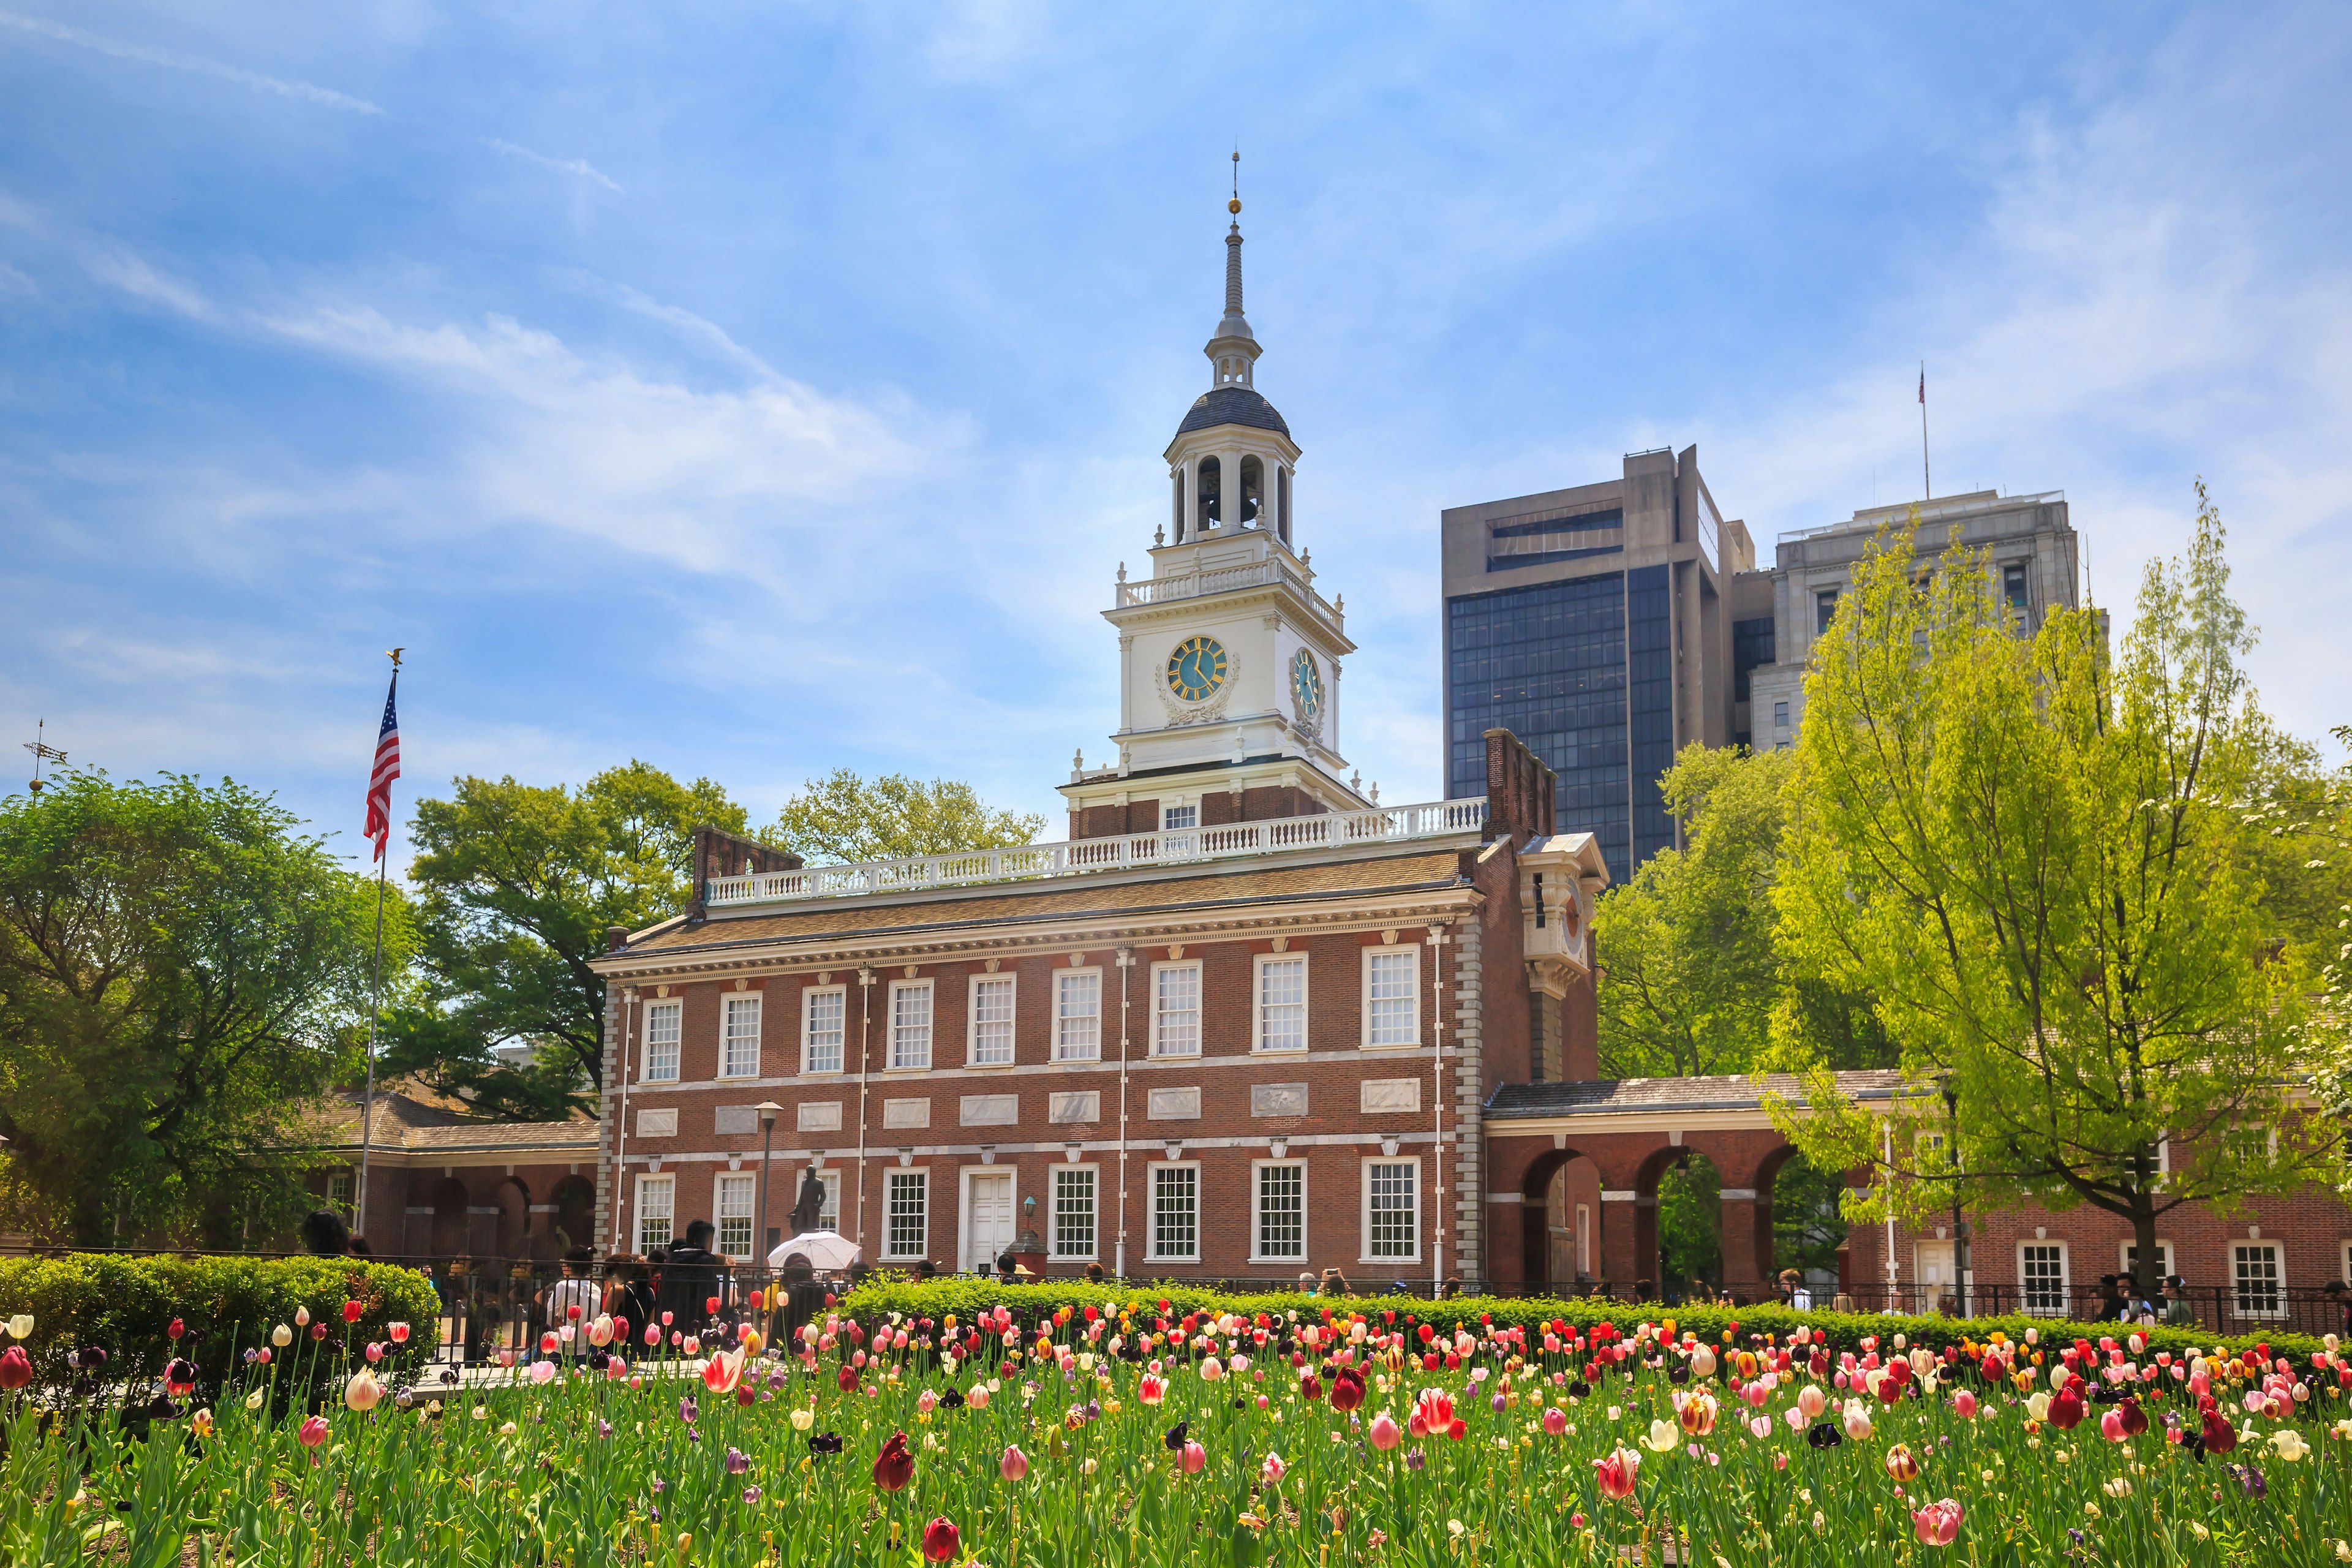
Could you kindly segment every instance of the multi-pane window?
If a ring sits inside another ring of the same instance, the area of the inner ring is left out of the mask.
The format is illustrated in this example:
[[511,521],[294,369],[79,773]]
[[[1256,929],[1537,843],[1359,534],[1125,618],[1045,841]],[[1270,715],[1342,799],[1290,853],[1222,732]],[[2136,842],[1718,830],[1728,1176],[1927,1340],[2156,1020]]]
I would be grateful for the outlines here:
[[2030,608],[2026,568],[2022,565],[2009,565],[2002,569],[2002,597],[2019,625],[2023,624]]
[[[2171,1243],[2160,1240],[2156,1245],[2156,1272],[2159,1281],[2173,1273],[2171,1249]],[[2122,1249],[2122,1265],[2125,1272],[2137,1279],[2138,1259],[2138,1247],[2133,1244],[2126,1244]]]
[[[815,1173],[824,1194],[815,1229],[836,1232],[839,1228],[841,1175],[838,1171],[822,1171]],[[796,1181],[792,1189],[796,1202],[800,1184]]]
[[331,1209],[347,1215],[352,1211],[355,1187],[353,1173],[348,1171],[331,1173],[328,1177],[326,1195],[327,1206]]
[[2061,1316],[2067,1311],[2066,1251],[2063,1243],[2030,1242],[2021,1245],[2020,1278],[2024,1310],[2036,1315]]
[[1163,1056],[1188,1056],[1200,1054],[1201,1047],[1201,967],[1196,963],[1169,963],[1153,968],[1153,1054]]
[[1014,977],[1008,975],[986,975],[974,978],[971,992],[971,1026],[970,1060],[973,1066],[1010,1066],[1014,1060]]
[[719,1076],[728,1078],[758,1076],[760,1068],[761,996],[757,994],[730,994],[724,998]]
[[1409,1047],[1418,1044],[1418,999],[1419,948],[1367,951],[1365,976],[1365,1042],[1368,1047]]
[[1627,623],[1627,689],[1629,744],[1631,847],[1626,866],[1635,869],[1674,841],[1674,825],[1659,781],[1675,758],[1675,649],[1676,643],[1669,570],[1663,565],[1633,568],[1626,574]]
[[667,1246],[673,1235],[675,1177],[647,1174],[638,1177],[636,1209],[636,1250],[642,1254],[654,1247]]
[[845,987],[810,988],[803,992],[803,1071],[810,1073],[835,1073],[844,1070],[845,1022]]
[[1373,1161],[1367,1165],[1366,1257],[1371,1259],[1415,1260],[1419,1256],[1419,1219],[1418,1178],[1420,1168],[1418,1161]]
[[1100,974],[1098,971],[1064,971],[1056,973],[1055,1033],[1054,1055],[1055,1060],[1094,1060],[1100,1055]]
[[1199,1166],[1191,1164],[1152,1166],[1150,1254],[1156,1259],[1195,1259],[1199,1254]]
[[930,1066],[932,1026],[932,984],[928,981],[893,983],[890,991],[890,1068],[894,1069],[926,1068]]
[[1307,1255],[1304,1213],[1305,1168],[1303,1163],[1262,1163],[1255,1168],[1255,1258],[1265,1259],[1303,1259]]
[[1832,589],[1816,593],[1816,636],[1823,636],[1828,633],[1833,619],[1840,595],[1838,590]]
[[1091,1167],[1054,1167],[1052,1243],[1054,1258],[1087,1260],[1095,1256],[1097,1245],[1097,1172]]
[[682,1003],[676,1001],[647,1003],[644,1014],[645,1043],[643,1082],[677,1081],[679,1075]]
[[1171,805],[1163,807],[1161,826],[1163,831],[1190,830],[1198,825],[1198,805]]
[[752,1256],[755,1191],[756,1176],[748,1174],[720,1174],[717,1179],[715,1198],[718,1251],[730,1258],[747,1258]]
[[2231,1246],[2232,1280],[2236,1314],[2242,1317],[2274,1317],[2283,1315],[2284,1300],[2280,1244],[2273,1242],[2240,1242]]
[[1307,1046],[1306,1017],[1306,959],[1304,955],[1261,957],[1257,963],[1256,1048],[1263,1050],[1304,1050]]
[[886,1256],[896,1258],[917,1258],[926,1255],[928,1243],[928,1172],[892,1170],[886,1173]]

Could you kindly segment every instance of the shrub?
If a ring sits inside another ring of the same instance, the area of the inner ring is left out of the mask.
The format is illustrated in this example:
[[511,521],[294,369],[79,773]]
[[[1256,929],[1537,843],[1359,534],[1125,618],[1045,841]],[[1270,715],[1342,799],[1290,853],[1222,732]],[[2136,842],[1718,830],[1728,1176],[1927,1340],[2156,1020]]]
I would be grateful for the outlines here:
[[1673,1319],[1677,1328],[1716,1342],[1736,1322],[1738,1336],[1770,1332],[1784,1340],[1800,1325],[1826,1340],[1832,1351],[1857,1350],[1864,1337],[1905,1335],[1908,1343],[1935,1350],[1969,1342],[1982,1344],[1995,1331],[2021,1343],[2032,1330],[2044,1346],[2139,1332],[2152,1351],[2186,1352],[2218,1345],[2235,1351],[2267,1343],[2272,1352],[2305,1363],[2321,1342],[2297,1333],[2221,1338],[2197,1330],[2130,1327],[2117,1322],[2079,1323],[2016,1315],[1969,1319],[1794,1310],[1776,1305],[1670,1308],[1651,1304],[1534,1298],[1467,1297],[1438,1301],[1402,1296],[1359,1295],[1339,1299],[1294,1293],[1232,1294],[1176,1283],[1057,1281],[1008,1286],[973,1279],[918,1283],[893,1279],[868,1283],[854,1291],[845,1309],[863,1318],[892,1311],[937,1319],[951,1312],[967,1322],[981,1310],[1002,1303],[1025,1321],[1034,1321],[1061,1308],[1147,1303],[1157,1316],[1159,1301],[1166,1300],[1170,1318],[1200,1311],[1318,1315],[1325,1309],[1362,1313],[1377,1324],[1386,1310],[1444,1329],[1481,1323],[1525,1328],[1539,1342],[1544,1325],[1559,1320],[1581,1330],[1604,1321],[1627,1331],[1639,1322]]
[[[220,1388],[245,1351],[268,1344],[271,1331],[306,1307],[314,1323],[326,1325],[328,1340],[352,1345],[386,1339],[393,1321],[412,1325],[401,1363],[413,1366],[428,1357],[439,1332],[438,1296],[426,1276],[408,1268],[355,1258],[74,1255],[0,1260],[0,1320],[28,1312],[36,1322],[26,1350],[35,1367],[34,1389],[47,1397],[67,1391],[78,1376],[66,1359],[81,1347],[99,1346],[109,1357],[102,1376],[142,1399],[160,1384],[164,1366],[176,1354],[199,1368],[200,1400]],[[310,1342],[307,1331],[280,1359],[322,1381],[340,1356],[292,1353]],[[362,1304],[358,1321],[346,1323],[342,1310],[350,1300]],[[175,1317],[185,1331],[175,1345],[167,1333]]]

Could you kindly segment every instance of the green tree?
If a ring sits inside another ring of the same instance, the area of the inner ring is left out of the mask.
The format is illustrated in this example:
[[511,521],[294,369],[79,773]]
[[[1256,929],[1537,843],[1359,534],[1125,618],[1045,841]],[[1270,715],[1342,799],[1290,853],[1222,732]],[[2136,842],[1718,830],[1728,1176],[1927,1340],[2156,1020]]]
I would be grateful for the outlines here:
[[[1885,1179],[1850,1217],[1942,1208],[1958,1190],[1976,1206],[2031,1199],[2059,1209],[2087,1203],[2130,1223],[2150,1289],[2158,1218],[2173,1208],[2290,1190],[2323,1168],[2326,1142],[2300,1110],[2305,972],[2276,942],[2259,853],[2242,816],[2267,729],[2239,664],[2252,636],[2229,592],[2222,529],[2200,486],[2199,516],[2185,559],[2150,563],[2120,657],[2111,658],[2096,612],[2054,611],[2031,640],[2018,637],[1981,562],[1963,560],[1916,581],[1909,534],[1890,529],[1861,565],[1811,662],[1778,902],[1789,952],[1833,985],[1869,997],[1916,1091],[1889,1155],[1880,1125],[1818,1079],[1806,1117],[1782,1106],[1783,1127],[1822,1169],[1878,1165]],[[1957,1095],[1957,1126],[1948,1124],[1939,1091]]]
[[[1613,1078],[1735,1073],[1821,1063],[1835,1068],[1888,1065],[1889,1051],[1865,1005],[1783,962],[1773,898],[1787,815],[1784,798],[1796,760],[1790,752],[1759,753],[1693,744],[1685,748],[1661,783],[1668,807],[1682,822],[1685,848],[1661,851],[1627,881],[1606,891],[1596,910],[1596,942],[1601,960],[1599,1054],[1602,1075]],[[1808,1021],[1802,1035],[1773,1030],[1776,1012]],[[1775,1037],[1803,1041],[1801,1058],[1772,1049]]]
[[766,839],[815,865],[917,858],[974,849],[1014,847],[1031,843],[1045,826],[1045,816],[989,808],[970,784],[948,780],[919,781],[902,774],[885,774],[869,781],[844,768],[791,795]]
[[[8,1223],[46,1239],[94,1243],[111,1237],[194,1237],[242,1215],[274,1229],[301,1204],[301,1174],[320,1159],[320,1098],[358,1062],[365,1030],[374,892],[369,879],[345,870],[271,800],[226,779],[212,786],[181,774],[121,784],[94,771],[62,773],[44,793],[0,799],[0,1130],[9,1139],[0,1168],[0,1205]],[[387,927],[387,970],[396,975],[404,961],[408,927],[395,913]]]
[[[467,776],[456,780],[451,799],[419,801],[413,831],[419,852],[409,874],[418,894],[424,983],[390,1016],[384,1071],[415,1074],[488,1113],[559,1118],[581,1108],[601,1086],[604,984],[588,966],[604,950],[609,926],[640,929],[679,913],[689,900],[690,836],[698,825],[741,833],[746,813],[707,778],[685,785],[649,763],[634,762],[596,774],[576,790]],[[492,1052],[518,1043],[533,1048],[530,1065],[511,1068]]]

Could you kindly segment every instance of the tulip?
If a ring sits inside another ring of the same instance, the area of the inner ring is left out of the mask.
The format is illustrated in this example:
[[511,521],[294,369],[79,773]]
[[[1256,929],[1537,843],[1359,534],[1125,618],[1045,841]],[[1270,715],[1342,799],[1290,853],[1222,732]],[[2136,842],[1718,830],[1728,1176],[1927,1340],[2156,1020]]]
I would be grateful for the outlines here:
[[1712,1395],[1702,1392],[1690,1394],[1681,1402],[1678,1413],[1679,1421],[1685,1430],[1696,1436],[1706,1436],[1713,1431],[1717,1413],[1717,1403]]
[[2287,1426],[2273,1433],[2270,1441],[2278,1458],[2288,1462],[2298,1462],[2312,1451],[2309,1446],[2295,1429]]
[[1898,1482],[1906,1482],[1916,1478],[1919,1471],[1917,1461],[1906,1444],[1897,1443],[1889,1447],[1883,1460],[1884,1466],[1889,1475]]
[[1820,1419],[1827,1405],[1827,1395],[1818,1384],[1809,1384],[1801,1390],[1797,1397],[1797,1407],[1805,1421],[1810,1422]]
[[922,1537],[922,1551],[927,1561],[942,1563],[953,1561],[961,1548],[960,1533],[956,1525],[943,1517],[936,1517],[925,1527]]
[[[1382,1451],[1393,1450],[1402,1439],[1402,1433],[1395,1421],[1385,1410],[1374,1415],[1367,1429],[1368,1437],[1374,1448]],[[18,1351],[11,1354],[22,1354]]]
[[1603,1495],[1612,1500],[1622,1500],[1633,1495],[1641,1459],[1637,1453],[1621,1447],[1607,1457],[1594,1461],[1598,1487]]
[[[1017,1482],[1024,1479],[1029,1470],[1029,1459],[1017,1445],[1007,1447],[1000,1459],[1000,1474],[1008,1481]],[[799,1412],[794,1415],[797,1422]]]
[[29,1360],[21,1345],[12,1345],[4,1352],[0,1352],[0,1391],[15,1391],[26,1387],[33,1379],[33,1369]]
[[1278,1453],[1270,1452],[1262,1465],[1261,1474],[1264,1484],[1270,1486],[1279,1483],[1286,1472],[1286,1467]]
[[1548,1436],[1558,1437],[1563,1436],[1567,1427],[1567,1419],[1564,1412],[1557,1407],[1547,1407],[1541,1417],[1542,1427]]
[[198,1438],[209,1438],[213,1435],[215,1426],[214,1413],[208,1408],[196,1410],[191,1418],[191,1429]]
[[384,1393],[383,1387],[370,1372],[363,1368],[352,1375],[347,1384],[344,1394],[344,1403],[351,1411],[363,1414],[372,1410],[381,1402]]
[[1224,1368],[1217,1357],[1212,1355],[1203,1360],[1199,1368],[1199,1374],[1203,1381],[1213,1384],[1221,1380],[1224,1374]]
[[1964,1419],[1972,1419],[1979,1411],[1979,1400],[1971,1391],[1962,1389],[1956,1394],[1953,1400],[1953,1407],[1956,1415]]
[[296,1327],[308,1327],[312,1320],[306,1305],[299,1305],[294,1317],[294,1322]]
[[985,1409],[989,1405],[991,1398],[990,1391],[985,1384],[976,1384],[967,1398],[968,1406],[975,1411]]
[[1337,1413],[1347,1414],[1358,1409],[1364,1401],[1366,1390],[1362,1375],[1352,1368],[1343,1367],[1334,1373],[1329,1394],[1331,1407]]
[[18,1340],[28,1339],[33,1330],[36,1320],[32,1314],[17,1313],[9,1318],[5,1325],[10,1335]]
[[1677,1445],[1679,1438],[1675,1425],[1662,1419],[1653,1419],[1649,1425],[1648,1434],[1642,1440],[1652,1451],[1663,1454],[1672,1451]]
[[1939,1547],[1951,1544],[1955,1539],[1963,1515],[1962,1506],[1956,1500],[1947,1498],[1913,1513],[1915,1534],[1921,1544]]
[[283,1348],[290,1344],[293,1337],[293,1330],[285,1324],[281,1323],[273,1328],[270,1338],[273,1344],[278,1347]]
[[307,1418],[298,1430],[298,1439],[304,1447],[316,1447],[325,1442],[329,1435],[329,1424],[323,1416],[315,1415]]
[[903,1489],[911,1479],[915,1464],[914,1457],[909,1450],[906,1433],[898,1430],[885,1441],[873,1468],[875,1483],[884,1490],[895,1492]]
[[543,1386],[552,1381],[558,1373],[558,1365],[554,1361],[543,1359],[531,1363],[528,1373],[535,1385]]
[[1702,1343],[1691,1354],[1689,1362],[1690,1370],[1693,1377],[1702,1379],[1711,1377],[1717,1369],[1717,1361],[1713,1349]]
[[410,1336],[412,1327],[405,1321],[395,1321],[388,1324],[388,1333],[391,1340],[395,1344],[405,1343]]
[[740,1378],[746,1352],[740,1349],[731,1352],[720,1351],[703,1363],[699,1370],[702,1380],[712,1392],[723,1394],[735,1389]]
[[1198,1441],[1187,1440],[1179,1455],[1179,1461],[1183,1471],[1189,1475],[1198,1475],[1205,1467],[1206,1456],[1204,1447]]
[[629,1376],[629,1366],[621,1356],[615,1354],[608,1357],[604,1370],[608,1381],[622,1381]]
[[2085,1413],[2084,1403],[2070,1384],[2048,1403],[2047,1420],[2062,1430],[2071,1430],[2084,1419]]
[[2048,1419],[2052,1399],[2046,1392],[2037,1391],[2027,1398],[2026,1408],[2029,1418],[2038,1423]]
[[1873,1432],[1873,1423],[1866,1407],[1858,1402],[1848,1405],[1843,1415],[1843,1426],[1846,1437],[1857,1442],[1867,1440]]
[[357,1300],[347,1300],[342,1307],[342,1317],[346,1324],[356,1324],[364,1313],[363,1304]]

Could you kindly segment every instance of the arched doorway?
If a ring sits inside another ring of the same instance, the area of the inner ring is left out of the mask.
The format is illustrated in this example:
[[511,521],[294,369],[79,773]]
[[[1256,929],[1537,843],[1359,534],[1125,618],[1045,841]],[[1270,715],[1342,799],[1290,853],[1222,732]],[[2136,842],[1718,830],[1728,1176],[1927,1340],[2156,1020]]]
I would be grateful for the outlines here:
[[596,1245],[593,1232],[595,1200],[595,1184],[584,1176],[572,1174],[558,1182],[550,1196],[554,1207],[552,1241],[559,1254],[577,1245]]
[[1824,1300],[1839,1283],[1839,1254],[1845,1243],[1847,1226],[1841,1211],[1844,1173],[1818,1171],[1801,1154],[1790,1148],[1769,1164],[1759,1188],[1770,1195],[1771,1273],[1792,1268],[1799,1269],[1818,1300]]
[[1572,1149],[1549,1152],[1529,1166],[1521,1186],[1521,1278],[1531,1284],[1546,1283],[1563,1287],[1598,1284],[1603,1272],[1601,1226],[1601,1177],[1596,1162]]
[[431,1246],[434,1254],[442,1258],[460,1257],[469,1251],[467,1228],[469,1195],[463,1181],[454,1177],[446,1177],[433,1189]]
[[1704,1152],[1685,1146],[1674,1152],[1674,1157],[1663,1163],[1656,1182],[1656,1214],[1660,1299],[1671,1303],[1702,1292],[1710,1294],[1721,1287],[1724,1276],[1722,1180],[1715,1163]]
[[524,1258],[531,1256],[529,1191],[519,1178],[508,1175],[500,1184],[496,1192],[498,1216],[497,1255],[510,1259]]

